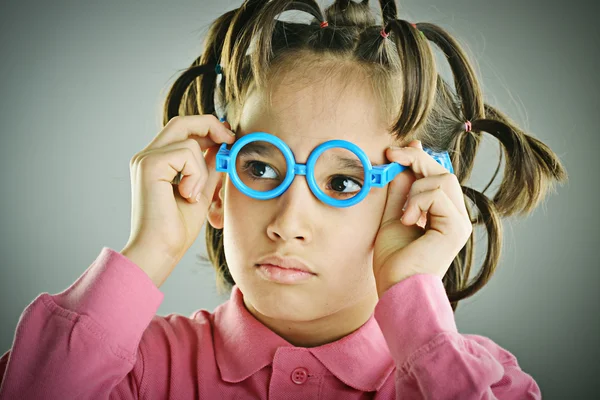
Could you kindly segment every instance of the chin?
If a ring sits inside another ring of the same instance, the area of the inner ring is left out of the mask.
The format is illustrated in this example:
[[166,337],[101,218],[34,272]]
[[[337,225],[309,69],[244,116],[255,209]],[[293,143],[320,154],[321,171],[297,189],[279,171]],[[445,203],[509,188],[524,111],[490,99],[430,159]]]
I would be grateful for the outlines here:
[[244,277],[240,280],[234,278],[246,301],[250,303],[259,313],[268,317],[273,318],[291,320],[303,320],[312,318],[307,318],[311,310],[321,309],[316,303],[319,297],[315,296],[314,285],[289,285],[266,281],[257,276],[253,277]]

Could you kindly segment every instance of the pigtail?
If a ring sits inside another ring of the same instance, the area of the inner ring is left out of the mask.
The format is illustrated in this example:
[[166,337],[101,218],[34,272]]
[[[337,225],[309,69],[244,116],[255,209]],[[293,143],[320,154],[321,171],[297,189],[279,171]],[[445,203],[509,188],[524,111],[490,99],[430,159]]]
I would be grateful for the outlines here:
[[[454,101],[455,107],[450,106],[445,110],[450,111],[449,115],[455,123],[454,135],[456,148],[451,153],[453,164],[457,166],[455,173],[461,183],[466,182],[470,177],[474,163],[474,158],[480,144],[482,136],[477,130],[472,128],[470,133],[463,129],[463,123],[468,120],[473,121],[484,118],[485,112],[483,98],[483,94],[473,69],[468,61],[466,54],[462,51],[458,42],[442,29],[434,24],[426,23],[419,23],[418,27],[427,39],[433,42],[445,55],[453,75],[457,100]],[[438,76],[438,93],[442,95],[439,99],[442,105],[450,100],[454,95],[442,78]]]
[[[464,52],[456,41],[444,30],[432,24],[422,23],[417,25],[427,38],[434,43],[444,52],[454,77],[455,93],[451,91],[449,86],[441,77],[437,78],[436,102],[429,119],[430,126],[424,136],[450,152],[453,165],[465,197],[474,205],[478,212],[472,223],[484,225],[488,238],[486,257],[478,273],[471,282],[467,284],[474,256],[474,233],[456,257],[443,280],[453,311],[458,307],[458,301],[473,295],[489,281],[499,263],[503,236],[501,218],[517,213],[522,214],[533,210],[545,194],[547,189],[556,181],[565,182],[566,173],[556,155],[540,141],[526,134],[498,110],[484,103],[481,89],[474,72]],[[496,138],[503,147],[495,173],[483,192],[489,187],[498,173],[503,153],[506,159],[503,179],[499,189],[492,199],[473,189],[462,185],[470,176],[483,132],[487,132]],[[469,119],[471,123],[470,129],[465,129],[465,123]],[[472,212],[467,202],[467,208],[471,217]]]
[[[388,38],[380,37],[384,41],[388,39],[393,41],[400,60],[401,83],[403,90],[400,108],[400,114],[396,123],[392,130],[402,138],[411,132],[418,131],[425,123],[432,106],[435,96],[435,89],[437,73],[433,54],[428,44],[422,39],[417,30],[407,21],[396,19],[392,19],[385,24],[384,33],[390,34]],[[388,4],[394,4],[392,0]]]
[[[167,124],[170,119],[179,115],[195,115],[210,114],[215,115],[215,93],[222,93],[226,81],[223,75],[219,61],[222,52],[226,34],[238,10],[232,10],[214,21],[210,27],[204,43],[205,50],[201,56],[195,60],[189,68],[182,72],[171,87],[164,104],[163,115],[163,125]],[[223,250],[222,230],[210,229],[206,228],[206,235],[208,260],[204,259],[202,255],[198,255],[201,261],[210,261],[215,267],[217,274],[216,283],[219,291],[224,291],[231,287],[234,283],[233,279],[226,264]],[[221,87],[217,88],[217,76],[221,74]]]
[[224,86],[225,96],[225,101],[228,105],[233,102],[238,106],[242,105],[243,88],[248,88],[251,81],[246,56],[246,54],[250,49],[254,35],[259,26],[255,23],[261,12],[269,2],[268,0],[247,0],[236,12],[224,39],[223,48],[221,59],[225,69],[223,74],[231,78],[225,82]]
[[504,114],[495,108],[486,104],[486,119],[478,122],[480,129],[491,134],[502,143],[506,160],[505,173],[498,191],[493,198],[494,204],[503,216],[522,215],[530,212],[537,207],[548,191],[555,192],[555,183],[563,183],[567,181],[568,175],[558,156],[546,145],[534,137],[527,134],[523,131]]
[[193,62],[189,68],[182,72],[171,87],[165,101],[163,112],[163,126],[176,115],[215,114],[214,96],[216,88],[217,75],[220,73],[218,65],[225,35],[236,10],[233,10],[223,15],[213,22],[209,29],[204,44],[205,52]]
[[327,8],[325,12],[327,21],[332,24],[332,29],[343,26],[356,27],[360,29],[365,29],[374,25],[376,22],[374,17],[370,11],[368,0],[364,0],[360,2],[356,2],[349,0],[340,0],[334,2],[331,6]]

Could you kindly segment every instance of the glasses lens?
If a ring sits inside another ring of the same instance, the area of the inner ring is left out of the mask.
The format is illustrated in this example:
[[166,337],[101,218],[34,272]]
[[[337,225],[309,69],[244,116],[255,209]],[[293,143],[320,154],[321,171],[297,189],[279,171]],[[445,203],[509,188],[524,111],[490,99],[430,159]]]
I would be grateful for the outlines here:
[[241,148],[236,158],[236,171],[241,181],[250,189],[261,192],[266,192],[277,188],[283,181],[286,175],[287,170],[287,166],[285,158],[283,154],[277,147],[270,143],[263,141],[254,141],[248,143]]
[[363,186],[365,173],[364,168],[358,156],[348,149],[339,147],[335,147],[324,151],[318,158],[315,163],[314,176],[317,185],[325,194],[333,199],[340,200],[345,200],[350,199],[358,194]]

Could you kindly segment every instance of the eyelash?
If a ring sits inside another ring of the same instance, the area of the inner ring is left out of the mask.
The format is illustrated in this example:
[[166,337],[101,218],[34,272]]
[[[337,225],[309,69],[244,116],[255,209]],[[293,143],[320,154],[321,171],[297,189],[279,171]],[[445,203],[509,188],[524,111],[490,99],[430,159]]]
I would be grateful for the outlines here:
[[[246,172],[258,164],[264,165],[274,171],[278,175],[280,175],[275,168],[265,163],[258,161],[245,161],[242,167],[242,171]],[[362,189],[362,183],[351,177],[343,175],[334,175],[331,179],[338,178],[343,178],[349,180],[358,186],[359,186],[359,190]],[[348,196],[350,195],[354,196],[358,191],[352,192],[343,192],[335,191],[336,195]],[[262,178],[255,175],[250,171],[249,175],[250,179],[255,181],[259,180],[263,180]],[[331,189],[331,185],[328,183],[328,189]],[[273,178],[267,178],[270,179],[275,179]]]
[[[277,175],[279,175],[276,170],[276,169],[265,163],[257,161],[245,161],[242,167],[243,172],[245,172],[249,170],[254,166],[258,164],[261,164],[267,166],[271,169],[276,172]],[[258,177],[251,172],[249,175],[251,179],[256,180],[262,180],[261,177]],[[272,179],[274,178],[270,178],[268,179]]]

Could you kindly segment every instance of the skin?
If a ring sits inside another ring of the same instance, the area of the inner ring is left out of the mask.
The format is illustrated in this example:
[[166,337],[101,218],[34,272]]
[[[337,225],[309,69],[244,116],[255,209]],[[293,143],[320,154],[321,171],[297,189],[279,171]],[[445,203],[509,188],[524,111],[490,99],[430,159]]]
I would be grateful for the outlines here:
[[[243,295],[246,308],[256,319],[295,346],[314,347],[335,341],[355,331],[369,319],[379,298],[373,271],[374,245],[386,205],[387,188],[373,188],[363,201],[352,207],[336,208],[324,204],[312,194],[304,177],[298,176],[280,197],[266,201],[249,198],[236,188],[225,173],[224,179],[218,184],[208,214],[208,221],[214,228],[223,229],[225,254],[230,271]],[[306,163],[310,152],[321,143],[335,139],[349,140],[359,146],[374,163],[388,163],[385,150],[391,145],[402,146],[390,134],[380,114],[379,103],[368,85],[349,84],[339,79],[320,81],[316,75],[310,84],[293,84],[302,78],[291,70],[272,89],[272,103],[263,91],[251,90],[242,110],[236,132],[238,138],[256,131],[268,132],[280,138],[291,148],[297,162]],[[260,258],[273,253],[298,257],[318,275],[300,284],[286,285],[266,281],[258,274],[255,265]]]

